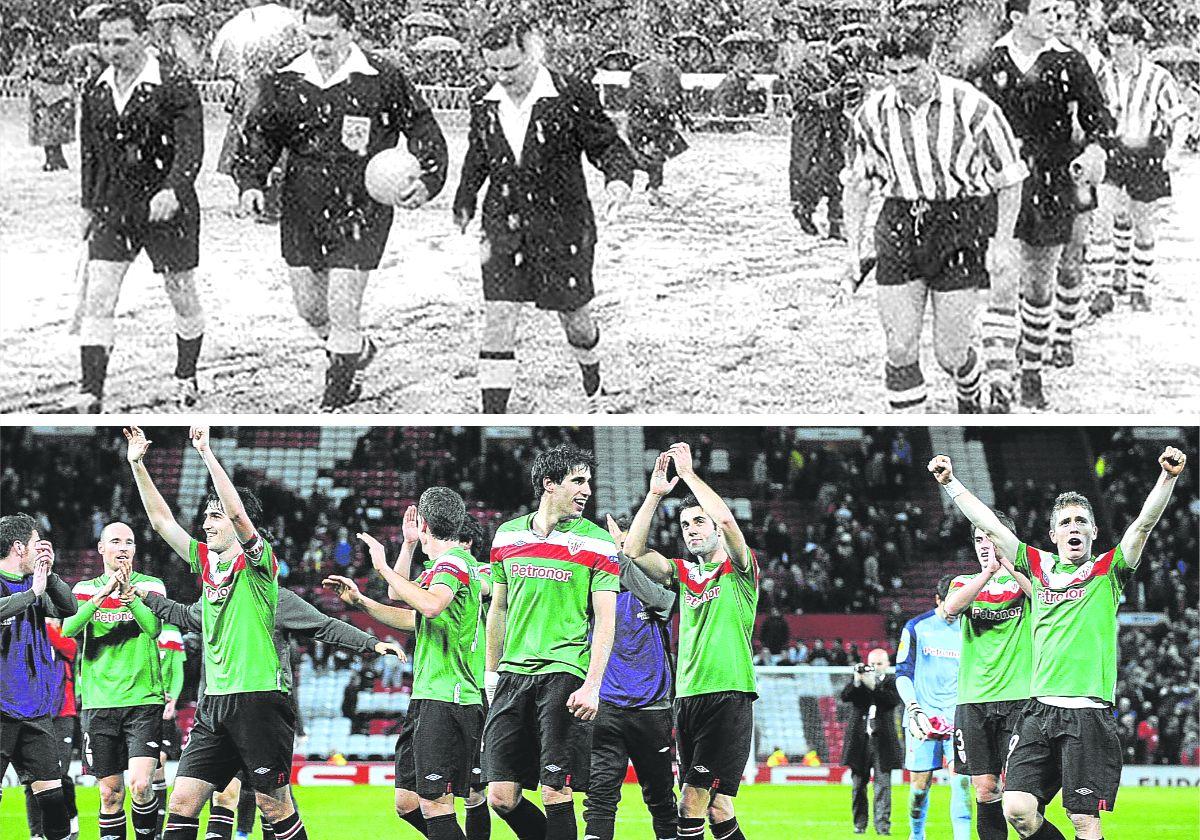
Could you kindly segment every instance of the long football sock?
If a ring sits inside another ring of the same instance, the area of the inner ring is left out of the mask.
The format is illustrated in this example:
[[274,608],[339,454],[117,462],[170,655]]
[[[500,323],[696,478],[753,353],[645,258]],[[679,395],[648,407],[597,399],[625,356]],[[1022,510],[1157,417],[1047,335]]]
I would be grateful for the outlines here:
[[1118,213],[1113,221],[1112,235],[1114,250],[1114,261],[1116,269],[1125,271],[1129,261],[1133,235],[1133,226],[1130,217],[1124,213]]
[[992,802],[977,803],[977,831],[979,840],[1008,840],[1008,826],[1003,813],[1002,800],[996,800]]
[[483,413],[505,413],[516,378],[517,366],[514,350],[484,350],[479,352],[479,378],[482,396]]
[[196,840],[199,828],[199,819],[194,817],[186,817],[178,816],[168,812],[163,833],[163,840]]
[[98,399],[103,396],[111,348],[99,345],[82,345],[80,349],[81,365],[81,390],[88,392]]
[[27,823],[30,837],[40,837],[44,836],[44,830],[41,809],[37,799],[32,790],[31,784],[25,784],[25,799]]
[[885,362],[885,387],[887,391],[888,408],[890,412],[919,413],[924,412],[927,398],[926,386],[919,362],[901,366],[896,366],[889,362]]
[[914,784],[910,788],[909,808],[910,812],[910,820],[912,840],[925,840],[925,824],[927,816],[929,801],[929,790],[919,790]]
[[499,814],[516,836],[521,840],[547,840],[547,820],[546,815],[527,799],[523,798],[518,806],[506,814]]
[[428,836],[431,840],[465,840],[465,836],[457,821],[455,813],[451,813],[427,818]]
[[[254,791],[246,784],[241,790],[237,807],[236,824],[237,833],[249,835],[253,830],[258,808]],[[263,820],[264,827],[268,826],[270,822]]]
[[68,836],[70,823],[67,813],[65,801],[61,787],[41,791],[35,794],[42,813],[44,836],[49,840],[64,840]]
[[157,802],[153,795],[148,803],[139,803],[135,801],[132,804],[132,822],[134,835],[137,840],[153,840],[158,830],[158,823]]
[[165,821],[166,815],[167,795],[166,797],[167,785],[165,779],[163,780],[156,780],[152,784],[155,797],[157,816],[157,834],[160,838],[162,834],[162,828]]
[[980,396],[981,368],[978,355],[974,347],[970,347],[968,351],[967,358],[959,369],[951,372],[955,383],[958,400],[965,402],[979,402]]
[[704,834],[704,825],[705,821],[703,817],[686,817],[680,816],[677,828],[677,840],[703,840]]
[[600,361],[597,350],[600,339],[600,330],[597,326],[594,338],[590,341],[581,344],[569,343],[581,370],[585,395],[592,396],[601,386],[600,371]]
[[573,801],[563,802],[545,805],[546,827],[546,840],[577,840],[578,832]]
[[235,815],[232,809],[211,805],[205,832],[205,840],[231,840],[234,831]]
[[203,341],[203,334],[194,338],[184,338],[177,334],[177,359],[175,371],[175,378],[188,379],[196,376],[197,361],[200,354]]
[[125,840],[127,835],[127,822],[124,810],[112,814],[100,813],[98,819],[99,832],[100,840]]
[[1015,360],[1015,350],[1019,331],[1016,310],[1011,308],[990,306],[983,315],[982,324],[982,341],[984,360],[988,382],[999,382],[1006,390],[1010,389]]
[[277,840],[308,840],[306,830],[298,812],[295,812],[290,816],[274,823],[274,832]]
[[726,821],[719,823],[711,823],[711,831],[713,840],[746,840],[738,824],[736,816]]
[[1064,259],[1060,264],[1055,294],[1055,304],[1056,312],[1054,336],[1054,343],[1071,344],[1073,330],[1079,314],[1084,287],[1083,265],[1080,261]]
[[1065,840],[1064,835],[1054,826],[1047,820],[1043,820],[1041,827],[1033,834],[1029,836],[1026,840]]
[[971,840],[971,811],[970,802],[971,790],[969,777],[960,775],[951,776],[950,784],[951,790],[951,801],[950,810],[954,840]]
[[465,833],[467,840],[490,840],[491,830],[491,818],[486,798],[474,805],[467,805],[465,811]]
[[1155,248],[1154,244],[1135,243],[1132,256],[1132,270],[1129,276],[1129,284],[1128,289],[1131,294],[1146,291],[1151,277],[1155,258]]
[[1022,335],[1021,340],[1022,349],[1021,370],[1041,370],[1045,348],[1047,343],[1052,313],[1051,300],[1035,301],[1029,296],[1023,296],[1021,303]]

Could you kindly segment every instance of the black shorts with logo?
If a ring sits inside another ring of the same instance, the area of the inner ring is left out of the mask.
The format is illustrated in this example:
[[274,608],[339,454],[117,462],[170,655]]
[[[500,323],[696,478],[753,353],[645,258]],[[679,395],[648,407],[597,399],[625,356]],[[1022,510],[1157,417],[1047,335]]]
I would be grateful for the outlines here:
[[1131,148],[1119,145],[1110,151],[1106,167],[1105,183],[1124,189],[1132,200],[1149,203],[1171,195],[1170,174],[1162,167],[1167,144],[1160,138],[1152,138],[1144,148]]
[[727,691],[677,698],[675,703],[680,783],[730,796],[736,796],[751,753],[753,730],[753,704],[755,696],[747,692]]
[[1025,706],[1011,744],[1005,769],[1004,789],[1032,794],[1045,806],[1061,788],[1064,808],[1069,813],[1096,815],[1101,811],[1113,811],[1120,782],[1122,763],[1122,753],[1117,724],[1111,708],[1061,708],[1030,699]]
[[54,718],[48,715],[32,719],[19,719],[0,713],[0,777],[2,777],[11,763],[15,766],[20,783],[27,784],[34,781],[48,781],[60,779],[66,771],[60,759],[59,737]]
[[983,196],[943,201],[908,201],[892,198],[885,200],[875,227],[875,243],[878,262],[876,270],[877,283],[882,286],[893,286],[922,280],[931,291],[943,292],[988,288],[989,282],[985,259],[989,240],[996,232],[996,204]]
[[133,758],[159,758],[163,705],[160,703],[125,707],[86,709],[81,711],[81,725],[83,733],[82,763],[89,774],[101,778],[124,773]]
[[176,718],[161,720],[160,743],[160,750],[167,755],[169,760],[177,760],[180,755],[180,737]]
[[206,695],[200,705],[195,723],[179,762],[177,776],[202,779],[222,791],[239,771],[245,770],[244,779],[257,791],[271,792],[290,783],[294,741],[295,713],[287,695],[279,691],[260,691],[223,695]]
[[568,787],[575,791],[586,791],[589,783],[592,723],[575,717],[567,708],[567,699],[584,684],[582,678],[570,673],[553,673],[530,675],[501,672],[494,699],[485,724],[483,746],[484,779],[488,782],[515,782],[528,789],[539,784],[556,789]]
[[395,787],[413,791],[422,799],[434,800],[449,793],[464,799],[480,777],[479,766],[479,747],[484,718],[483,705],[464,705],[428,699],[411,700],[407,719],[397,740],[395,766]]
[[1000,775],[1009,749],[1010,741],[1027,701],[1022,700],[959,704],[956,708],[954,722],[955,733],[954,740],[955,772],[961,775]]

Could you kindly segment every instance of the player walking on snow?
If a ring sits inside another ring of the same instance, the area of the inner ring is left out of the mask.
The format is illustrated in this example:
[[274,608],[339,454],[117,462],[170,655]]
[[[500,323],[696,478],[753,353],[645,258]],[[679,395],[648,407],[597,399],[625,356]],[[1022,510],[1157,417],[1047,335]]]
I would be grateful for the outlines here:
[[[935,608],[909,620],[903,628],[896,652],[896,688],[905,705],[905,768],[910,774],[910,840],[925,840],[925,827],[933,772],[953,763],[953,754],[949,748],[954,713],[957,700],[962,637],[957,617],[947,612],[944,605],[952,578],[944,575],[937,584]],[[952,770],[950,811],[954,840],[970,840],[971,829],[968,778]]]
[[1186,456],[1176,447],[1167,447],[1158,460],[1162,472],[1139,513],[1115,547],[1097,556],[1091,550],[1099,534],[1090,502],[1077,492],[1059,494],[1051,511],[1049,536],[1058,553],[1046,552],[1024,543],[954,477],[949,457],[937,455],[928,468],[973,525],[985,533],[1002,556],[1013,557],[1016,570],[1028,576],[1032,586],[1032,670],[1031,695],[1012,740],[1006,764],[1003,803],[1005,817],[1024,840],[1063,840],[1063,836],[1039,811],[1060,791],[1078,840],[1102,839],[1101,811],[1113,809],[1120,782],[1122,750],[1112,709],[1117,673],[1117,612],[1123,589],[1137,569],[1150,534],[1168,504],[1177,479],[1186,464]]
[[[484,735],[483,766],[490,804],[521,840],[574,840],[577,833],[572,793],[588,790],[592,724],[598,712],[601,683],[613,644],[618,573],[617,551],[609,532],[581,516],[592,493],[593,454],[566,443],[538,454],[530,471],[537,511],[501,524],[491,544],[492,602],[488,613],[485,686],[491,696]],[[545,814],[522,795],[522,789],[540,785]]]
[[[971,778],[977,800],[976,821],[979,840],[1006,840],[1008,832],[1002,809],[1001,775],[1010,740],[1029,695],[1032,655],[1029,614],[1032,591],[1028,578],[1013,568],[1011,560],[999,554],[988,535],[975,527],[973,544],[981,572],[954,577],[942,608],[948,616],[958,616],[962,629],[962,653],[959,665],[957,703],[954,718],[955,772]],[[1015,526],[1004,513],[996,513],[1003,525],[1011,529]]]
[[[677,587],[680,607],[679,656],[675,705],[681,787],[677,840],[702,840],[706,814],[715,840],[745,840],[734,813],[734,801],[752,749],[753,711],[757,688],[752,659],[752,639],[758,595],[759,566],[727,504],[695,473],[690,446],[680,441],[658,456],[651,477],[648,495],[635,516],[624,546],[625,553],[655,581]],[[659,504],[681,479],[692,493],[679,507],[680,528],[692,560],[670,559],[647,548],[647,538]],[[673,462],[677,476],[667,480],[667,469]]]
[[287,698],[284,677],[273,637],[278,596],[278,566],[272,546],[257,531],[253,522],[263,514],[257,499],[247,491],[236,489],[210,448],[208,427],[193,427],[188,434],[210,473],[216,493],[209,500],[204,517],[205,543],[192,539],[176,521],[169,506],[155,486],[142,460],[151,443],[136,425],[125,430],[129,462],[151,525],[202,580],[203,650],[207,694],[178,767],[163,836],[164,840],[196,840],[199,814],[214,790],[223,790],[240,769],[245,769],[248,782],[255,788],[259,806],[274,825],[276,840],[307,840],[307,833],[291,799],[290,782],[295,716]]
[[97,547],[105,570],[99,577],[77,583],[72,591],[79,602],[79,612],[63,621],[63,634],[81,639],[76,666],[81,697],[84,764],[97,779],[100,790],[99,835],[122,840],[126,837],[125,794],[125,772],[129,772],[134,834],[138,840],[153,840],[160,826],[152,780],[159,758],[165,697],[157,640],[162,626],[133,587],[166,595],[162,580],[133,570],[136,548],[133,530],[126,523],[114,522],[104,527]]
[[378,203],[367,194],[364,175],[368,160],[381,150],[394,147],[403,133],[410,152],[421,162],[422,174],[399,200],[400,206],[414,209],[437,195],[446,180],[447,155],[444,137],[428,106],[401,71],[380,56],[364,53],[352,39],[355,14],[348,0],[311,0],[302,16],[310,48],[264,81],[259,100],[247,120],[245,151],[234,167],[244,213],[262,211],[267,177],[284,149],[289,151],[283,183],[283,212],[280,228],[282,253],[288,269],[297,311],[322,341],[329,357],[322,408],[346,407],[361,395],[360,373],[373,359],[377,348],[360,326],[361,306],[370,271],[378,268],[393,220],[393,208]]

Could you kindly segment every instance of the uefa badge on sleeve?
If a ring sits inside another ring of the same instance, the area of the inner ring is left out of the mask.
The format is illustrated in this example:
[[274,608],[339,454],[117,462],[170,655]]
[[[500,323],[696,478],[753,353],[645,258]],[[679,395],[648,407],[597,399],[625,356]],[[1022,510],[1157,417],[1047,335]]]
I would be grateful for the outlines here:
[[370,140],[371,121],[369,117],[347,115],[343,117],[341,136],[341,141],[346,148],[360,155],[366,155]]

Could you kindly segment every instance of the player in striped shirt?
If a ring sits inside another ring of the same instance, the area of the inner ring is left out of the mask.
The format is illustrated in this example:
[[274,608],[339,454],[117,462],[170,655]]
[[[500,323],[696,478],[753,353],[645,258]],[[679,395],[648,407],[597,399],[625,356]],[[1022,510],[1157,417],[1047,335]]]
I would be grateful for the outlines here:
[[1014,558],[1014,568],[1029,578],[1031,584],[1032,658],[1030,694],[1007,754],[1003,800],[1004,815],[1023,840],[1065,840],[1057,828],[1043,818],[1042,810],[1059,792],[1079,840],[1102,839],[1101,812],[1113,810],[1121,779],[1122,749],[1113,709],[1117,672],[1117,615],[1124,589],[1139,566],[1149,536],[1166,508],[1187,459],[1178,448],[1167,446],[1158,461],[1162,471],[1138,514],[1115,547],[1097,556],[1091,552],[1099,533],[1090,501],[1078,492],[1061,493],[1054,502],[1048,534],[1058,553],[1039,550],[1023,542],[954,477],[950,458],[940,454],[930,461],[929,470],[966,517],[989,538],[1002,555]]
[[[1085,57],[1053,36],[1052,29],[1058,25],[1058,0],[1005,0],[1005,14],[1013,27],[995,43],[984,62],[972,74],[973,81],[1001,107],[1021,145],[1021,155],[1031,175],[1024,183],[1014,236],[1019,240],[1019,281],[1008,272],[994,278],[984,329],[985,334],[1002,337],[992,360],[1001,376],[991,384],[993,411],[1005,413],[1012,401],[1010,385],[1003,373],[1012,366],[1017,332],[1015,314],[1019,296],[1021,310],[1020,403],[1024,408],[1043,410],[1048,404],[1043,390],[1042,365],[1052,319],[1052,300],[1064,247],[1070,242],[1075,217],[1080,208],[1091,205],[1091,186],[1101,178],[1112,122]],[[1083,132],[1083,147],[1073,141],[1076,119]]]
[[[955,773],[970,777],[977,800],[977,829],[980,840],[1006,840],[1008,832],[1002,809],[1001,773],[1010,740],[1029,695],[1032,649],[1028,621],[1032,591],[1028,578],[1013,568],[1011,560],[1000,554],[986,533],[975,527],[973,545],[981,571],[953,578],[943,609],[948,616],[959,616],[962,629],[962,654],[959,667],[957,705],[954,716]],[[1010,530],[1015,527],[1008,515],[997,511],[997,518]]]
[[1107,38],[1111,59],[1101,70],[1098,80],[1105,101],[1116,120],[1117,141],[1110,152],[1105,179],[1099,186],[1099,199],[1092,239],[1092,262],[1098,288],[1092,307],[1098,315],[1113,311],[1113,240],[1114,218],[1126,206],[1133,222],[1133,263],[1128,286],[1133,311],[1148,311],[1150,306],[1147,289],[1154,261],[1158,201],[1171,196],[1171,172],[1178,170],[1190,124],[1188,110],[1175,80],[1167,70],[1145,58],[1143,53],[1144,21],[1131,14],[1119,14],[1108,21]]
[[1019,203],[1019,187],[1027,172],[1006,119],[995,104],[967,83],[937,73],[929,61],[934,36],[931,29],[911,24],[886,33],[878,47],[890,84],[870,96],[853,119],[853,158],[843,175],[849,246],[843,288],[854,288],[860,275],[861,238],[871,186],[882,187],[885,200],[875,227],[879,310],[886,338],[885,384],[890,410],[924,412],[927,396],[920,360],[920,339],[927,297],[932,299],[934,352],[938,363],[955,381],[959,412],[980,412],[980,361],[974,338],[978,312],[978,290],[988,286],[991,258],[1011,260],[1011,235]]
[[126,523],[114,522],[104,527],[97,546],[105,571],[98,577],[76,583],[73,591],[80,604],[78,612],[64,621],[62,631],[67,637],[79,637],[80,647],[77,659],[77,677],[82,703],[83,759],[90,773],[97,778],[100,791],[99,833],[106,838],[126,838],[125,774],[128,769],[135,838],[143,840],[156,836],[160,822],[151,780],[159,760],[162,717],[165,701],[157,641],[162,626],[133,587],[166,595],[162,580],[133,570],[136,548],[133,530]]
[[[577,837],[572,792],[588,790],[592,724],[598,712],[601,681],[613,646],[618,575],[617,548],[607,530],[582,517],[592,493],[593,453],[564,444],[538,454],[530,471],[537,511],[502,524],[494,537],[490,556],[493,574],[492,601],[488,614],[485,684],[490,696],[484,740],[484,770],[489,802],[521,840],[563,840]],[[540,783],[544,815],[521,792]],[[589,644],[589,625],[595,620]]]

